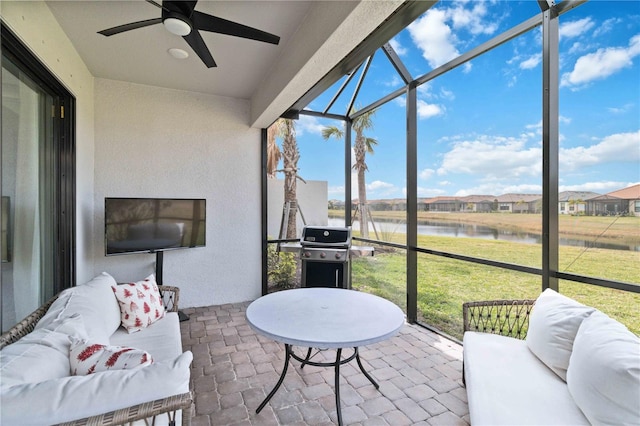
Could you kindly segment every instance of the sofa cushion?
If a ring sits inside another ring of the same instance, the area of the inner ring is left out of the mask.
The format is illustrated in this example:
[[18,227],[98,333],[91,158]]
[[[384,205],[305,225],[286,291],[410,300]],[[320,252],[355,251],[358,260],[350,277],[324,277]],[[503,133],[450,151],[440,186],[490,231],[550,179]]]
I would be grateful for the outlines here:
[[32,425],[55,424],[96,415],[111,411],[178,394],[189,392],[190,363],[192,362],[192,353],[187,351],[171,362],[157,362],[146,367],[129,370],[108,371],[84,376],[72,376],[35,383],[12,386],[2,391],[2,409],[0,415],[0,424],[25,426]]
[[487,333],[465,332],[463,340],[464,370],[471,424],[476,425],[588,425],[589,423],[571,397],[566,384],[531,352],[524,341],[509,337]]
[[640,338],[632,333],[623,325],[598,310],[583,322],[576,335],[567,375],[568,389],[579,407],[592,424],[640,424]]
[[110,286],[116,285],[114,278],[104,272],[85,284],[65,290],[38,323],[35,328],[47,328],[55,320],[70,316],[77,313],[83,316],[84,326],[88,336],[101,343],[108,344],[109,338],[120,325],[120,309]]
[[133,347],[144,350],[150,353],[155,362],[170,360],[174,359],[183,352],[182,347],[179,318],[177,312],[168,312],[162,320],[158,321],[136,333],[130,334],[123,328],[121,327],[110,337],[110,345]]
[[544,363],[566,382],[566,373],[571,355],[574,338],[583,320],[596,310],[547,288],[537,299],[530,317],[529,328],[527,333],[526,342],[530,350]]
[[71,374],[76,375],[84,375],[98,373],[103,371],[131,369],[147,366],[153,363],[153,359],[150,354],[146,351],[129,347],[115,346],[110,346],[93,342],[85,339],[75,339],[71,345],[69,358]]
[[153,274],[142,281],[118,285],[112,285],[112,289],[118,302],[121,315],[121,320],[122,326],[126,328],[129,333],[137,332],[146,327],[163,318],[165,314],[164,306]]
[[86,338],[83,328],[81,316],[77,314],[70,317],[52,322],[49,327],[36,330],[23,337],[16,342],[5,347],[0,352],[0,388],[4,389],[17,384],[30,383],[36,383],[50,379],[66,377],[70,374],[69,365],[69,352],[71,344],[70,335],[79,338]]

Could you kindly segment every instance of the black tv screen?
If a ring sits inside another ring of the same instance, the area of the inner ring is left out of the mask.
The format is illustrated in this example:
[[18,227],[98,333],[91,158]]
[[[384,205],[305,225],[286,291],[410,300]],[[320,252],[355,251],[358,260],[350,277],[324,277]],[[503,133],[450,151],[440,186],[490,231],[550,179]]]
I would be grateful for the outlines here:
[[105,251],[106,255],[146,252],[151,253],[174,249],[200,247],[205,246],[206,224],[206,200],[202,199],[139,198],[114,198],[106,197],[105,202]]

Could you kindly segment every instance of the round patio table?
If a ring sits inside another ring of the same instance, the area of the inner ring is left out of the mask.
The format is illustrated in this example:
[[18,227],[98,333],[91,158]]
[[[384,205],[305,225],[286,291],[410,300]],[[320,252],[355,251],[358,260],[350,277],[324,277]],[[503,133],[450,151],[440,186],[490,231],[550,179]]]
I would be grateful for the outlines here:
[[[342,426],[339,386],[339,372],[340,366],[355,359],[361,371],[376,388],[380,387],[365,370],[360,359],[358,347],[382,341],[397,334],[405,322],[404,312],[394,304],[377,296],[353,290],[337,288],[301,288],[276,292],[259,298],[249,305],[246,312],[247,321],[252,329],[262,335],[285,344],[285,363],[280,377],[274,388],[256,410],[258,414],[278,390],[284,380],[291,357],[302,363],[301,367],[307,364],[335,368],[335,389],[338,424]],[[312,348],[336,349],[336,359],[332,362],[315,362],[310,360]],[[293,352],[292,346],[308,347],[307,355],[304,359]],[[346,348],[353,348],[353,354],[343,359],[341,351]]]

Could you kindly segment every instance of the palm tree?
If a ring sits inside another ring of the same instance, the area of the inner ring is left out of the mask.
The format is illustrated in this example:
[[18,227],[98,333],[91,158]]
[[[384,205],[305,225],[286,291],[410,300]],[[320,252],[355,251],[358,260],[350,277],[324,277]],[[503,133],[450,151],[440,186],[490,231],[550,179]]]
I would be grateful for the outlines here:
[[267,178],[275,178],[278,164],[281,158],[282,158],[282,154],[276,142],[278,127],[277,123],[275,123],[267,129]]
[[[352,128],[356,135],[354,143],[355,164],[353,166],[357,173],[358,187],[359,219],[360,223],[361,235],[364,238],[368,238],[368,225],[367,214],[368,210],[367,205],[366,190],[365,173],[368,169],[366,162],[366,153],[374,154],[374,146],[378,143],[376,139],[364,136],[364,132],[373,128],[373,117],[378,109],[374,109],[357,117],[352,123]],[[327,126],[322,131],[322,136],[326,140],[332,137],[339,139],[344,138],[344,130],[334,126]],[[357,111],[352,108],[351,115]],[[350,194],[345,195],[350,197]]]
[[[284,183],[284,204],[293,207],[289,212],[287,227],[286,239],[295,239],[297,232],[296,226],[297,200],[297,179],[302,179],[297,175],[298,169],[297,164],[300,156],[297,144],[295,129],[295,124],[293,120],[280,118],[268,129],[267,136],[267,140],[268,144],[267,149],[268,156],[267,165],[267,174],[274,176],[276,172],[283,172],[285,176]],[[275,142],[276,136],[281,137],[283,140],[281,152],[278,148]],[[283,169],[275,170],[281,157],[283,160]],[[269,146],[271,136],[273,145],[270,150]]]

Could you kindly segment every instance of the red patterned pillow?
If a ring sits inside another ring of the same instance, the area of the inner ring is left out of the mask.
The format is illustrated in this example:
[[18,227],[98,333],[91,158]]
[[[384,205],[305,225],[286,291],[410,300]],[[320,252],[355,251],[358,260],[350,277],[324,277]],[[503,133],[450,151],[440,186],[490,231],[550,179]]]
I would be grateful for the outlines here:
[[135,332],[147,327],[156,321],[164,317],[165,310],[154,275],[151,275],[144,280],[134,283],[123,284],[112,287],[119,304],[121,313],[121,323],[126,328],[129,333]]
[[70,361],[71,373],[74,375],[86,375],[104,371],[130,369],[142,367],[152,364],[153,360],[150,354],[143,350],[125,347],[115,346],[109,346],[84,340],[75,340],[72,344],[70,350]]

